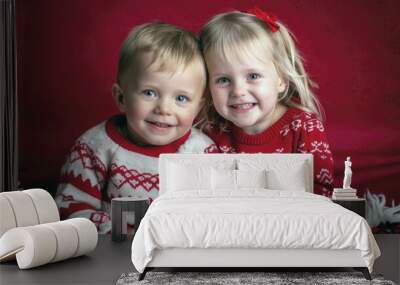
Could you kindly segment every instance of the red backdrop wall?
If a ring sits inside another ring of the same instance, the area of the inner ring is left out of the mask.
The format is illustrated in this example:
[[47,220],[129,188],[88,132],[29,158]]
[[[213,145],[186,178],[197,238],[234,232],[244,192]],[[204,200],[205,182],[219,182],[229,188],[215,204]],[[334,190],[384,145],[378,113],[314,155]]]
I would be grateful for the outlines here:
[[179,25],[195,32],[214,14],[233,9],[245,10],[256,5],[273,13],[293,31],[297,38],[299,47],[306,60],[306,68],[320,87],[317,93],[326,111],[326,125],[335,160],[335,185],[340,187],[343,176],[343,162],[348,154],[353,158],[353,186],[363,191],[368,188],[375,193],[385,193],[388,204],[400,204],[400,193],[398,189],[400,169],[400,134],[398,110],[400,106],[399,86],[400,64],[400,23],[398,19],[399,1],[336,0],[328,1],[311,0],[305,1],[291,0],[247,1],[189,1],[73,0],[65,1],[43,0],[17,0],[18,89],[20,154],[20,179],[22,187],[44,187],[54,193],[60,169],[66,155],[74,140],[85,130],[117,112],[111,96],[111,87],[115,77],[119,47],[132,26],[156,19]]

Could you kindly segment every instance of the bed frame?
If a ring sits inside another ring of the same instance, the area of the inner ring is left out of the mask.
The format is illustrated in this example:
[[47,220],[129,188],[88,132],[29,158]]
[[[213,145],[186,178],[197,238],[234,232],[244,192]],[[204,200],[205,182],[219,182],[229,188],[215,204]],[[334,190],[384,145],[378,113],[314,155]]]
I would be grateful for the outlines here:
[[367,281],[372,279],[359,250],[331,250],[309,249],[239,249],[235,248],[229,249],[191,249],[171,248],[173,249],[156,250],[152,260],[145,269],[139,276],[139,280],[143,280],[147,272],[157,268],[234,268],[238,271],[246,271],[246,268],[295,268],[328,268],[349,267],[362,272]]
[[[139,280],[143,280],[147,272],[157,268],[231,268],[240,271],[246,271],[246,269],[255,268],[327,268],[349,267],[362,272],[367,281],[372,279],[359,250],[339,250],[317,249],[264,249],[212,248],[208,249],[188,248],[169,248],[155,250],[152,261],[148,264],[143,273],[139,274]],[[171,161],[182,163],[186,161],[191,165],[201,164],[207,161],[211,164],[215,161],[219,160],[254,159],[255,154],[212,154],[198,155],[186,154],[164,154],[160,156],[159,163],[160,195],[165,192],[166,187],[168,164]],[[311,154],[264,154],[257,157],[257,160],[263,160],[271,162],[280,161],[295,162],[304,160],[309,171],[305,187],[306,191],[313,192],[313,159]]]

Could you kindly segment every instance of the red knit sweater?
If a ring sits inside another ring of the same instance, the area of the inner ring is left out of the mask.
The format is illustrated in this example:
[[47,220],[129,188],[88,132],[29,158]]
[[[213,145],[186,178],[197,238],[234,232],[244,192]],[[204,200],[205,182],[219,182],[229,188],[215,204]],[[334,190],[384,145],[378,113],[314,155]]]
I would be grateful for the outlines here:
[[241,129],[233,125],[230,126],[231,132],[220,132],[216,127],[210,127],[206,132],[214,141],[217,145],[220,151],[224,153],[312,153],[314,157],[314,193],[327,196],[331,196],[332,192],[333,174],[333,159],[322,122],[318,119],[314,115],[295,108],[289,108],[283,116],[279,120],[266,130],[260,134],[252,135],[247,134]]

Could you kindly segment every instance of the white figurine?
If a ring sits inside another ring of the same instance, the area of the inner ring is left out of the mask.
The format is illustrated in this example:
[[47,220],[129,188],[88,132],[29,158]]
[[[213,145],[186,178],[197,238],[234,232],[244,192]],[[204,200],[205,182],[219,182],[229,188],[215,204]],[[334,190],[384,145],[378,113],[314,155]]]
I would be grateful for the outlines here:
[[344,162],[345,166],[344,175],[343,185],[343,189],[353,189],[351,188],[352,172],[352,168],[351,170],[352,163],[350,159],[350,157],[347,157],[346,161]]

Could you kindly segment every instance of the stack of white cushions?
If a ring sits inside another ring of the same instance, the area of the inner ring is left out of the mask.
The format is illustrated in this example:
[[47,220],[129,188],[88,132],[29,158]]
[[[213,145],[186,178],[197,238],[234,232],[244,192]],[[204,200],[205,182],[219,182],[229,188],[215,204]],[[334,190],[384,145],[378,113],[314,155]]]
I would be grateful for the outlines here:
[[0,193],[0,262],[11,260],[16,258],[20,269],[26,269],[61,260],[82,255],[92,251],[96,247],[98,238],[96,226],[89,220],[82,218],[76,218],[63,221],[59,221],[59,214],[54,200],[48,192],[42,189],[31,189],[23,191],[4,192]]
[[267,166],[257,163],[257,161],[247,161],[236,160],[223,163],[219,162],[215,165],[199,165],[181,164],[170,162],[168,165],[168,173],[166,186],[168,192],[175,191],[197,190],[201,193],[216,192],[221,191],[226,192],[230,192],[246,188],[261,188],[271,190],[306,191],[308,170],[305,161],[286,163],[281,163],[273,166]]

